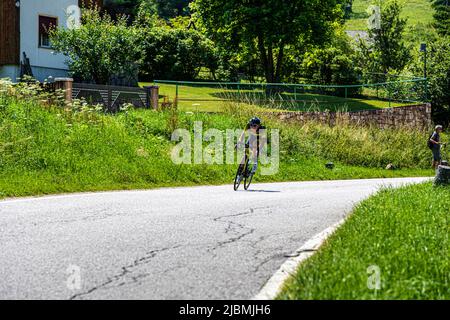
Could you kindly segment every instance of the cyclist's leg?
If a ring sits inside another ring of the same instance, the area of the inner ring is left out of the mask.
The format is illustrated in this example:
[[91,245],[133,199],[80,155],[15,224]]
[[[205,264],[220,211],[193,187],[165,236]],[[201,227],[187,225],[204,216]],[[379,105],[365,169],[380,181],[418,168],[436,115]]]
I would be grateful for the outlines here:
[[248,140],[247,142],[249,149],[250,163],[252,163],[252,165],[251,174],[255,174],[256,170],[257,170],[258,162],[257,143],[258,143],[257,139],[255,135],[250,135]]
[[258,149],[254,148],[252,150],[251,148],[250,159],[251,164],[252,162],[252,167],[251,174],[255,174],[257,170],[258,166],[258,157],[257,150]]

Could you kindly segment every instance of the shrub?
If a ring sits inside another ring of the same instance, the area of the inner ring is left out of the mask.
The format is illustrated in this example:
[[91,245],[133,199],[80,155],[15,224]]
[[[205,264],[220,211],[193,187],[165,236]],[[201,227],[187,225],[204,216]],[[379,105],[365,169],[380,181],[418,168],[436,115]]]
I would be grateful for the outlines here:
[[199,32],[195,30],[179,29],[173,29],[165,26],[144,29],[143,46],[146,56],[141,69],[141,75],[150,80],[158,79],[173,80],[192,80],[196,78],[202,67],[213,68],[216,64],[216,55],[213,43]]
[[[430,43],[428,47],[427,67],[428,79],[428,97],[432,104],[434,122],[449,126],[450,122],[450,36],[442,37]],[[423,74],[424,62],[424,55],[416,49],[415,58],[409,67],[412,73],[417,74]]]
[[128,26],[126,17],[120,17],[115,23],[108,14],[101,15],[97,10],[85,9],[82,16],[82,25],[78,28],[59,28],[51,31],[52,45],[56,51],[64,54],[69,57],[67,63],[74,77],[83,81],[93,82],[99,84],[109,84],[113,76],[120,76],[128,79],[131,84],[136,81],[137,70],[141,63],[145,55],[141,43],[141,29],[134,26]]
[[[336,84],[342,85],[349,84],[356,84],[359,82],[360,74],[360,69],[355,67],[352,57],[342,51],[341,49],[333,47],[326,48],[316,48],[306,54],[302,64],[302,68],[304,71],[304,75],[315,84],[321,84],[325,85]],[[345,93],[344,89],[340,88],[334,90],[336,94],[343,96]],[[350,95],[357,94],[359,89],[358,88],[352,89],[347,92]]]

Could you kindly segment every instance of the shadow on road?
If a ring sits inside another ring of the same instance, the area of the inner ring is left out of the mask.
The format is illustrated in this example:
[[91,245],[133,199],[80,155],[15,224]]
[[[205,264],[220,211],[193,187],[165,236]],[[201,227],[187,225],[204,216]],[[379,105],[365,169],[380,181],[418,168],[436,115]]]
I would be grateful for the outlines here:
[[282,191],[272,190],[246,190],[248,191],[243,190],[239,190],[239,191],[246,192],[258,192],[273,193],[279,193]]

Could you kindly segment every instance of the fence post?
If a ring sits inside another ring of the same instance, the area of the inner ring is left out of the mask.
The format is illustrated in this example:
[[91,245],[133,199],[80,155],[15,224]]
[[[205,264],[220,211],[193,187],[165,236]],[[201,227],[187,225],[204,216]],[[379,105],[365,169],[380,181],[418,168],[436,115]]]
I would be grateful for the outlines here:
[[176,85],[176,89],[175,102],[175,107],[178,108],[178,101],[179,89],[179,85],[177,81]]
[[146,86],[144,88],[146,92],[146,108],[151,108],[155,110],[157,110],[159,105],[159,86]]
[[73,80],[72,78],[71,78],[55,78],[55,90],[63,90],[64,92],[64,98],[67,104],[73,103],[72,102]]
[[112,98],[112,91],[109,87],[108,85],[107,92],[107,111],[110,112],[115,112],[112,109],[112,103],[113,105]]
[[152,86],[150,92],[151,101],[151,105],[154,110],[156,110],[158,109],[159,93],[159,86]]
[[391,90],[389,84],[387,84],[388,90],[388,96],[389,104],[389,108],[391,108]]
[[348,92],[347,89],[349,88],[345,87],[345,98],[346,100],[348,96]]

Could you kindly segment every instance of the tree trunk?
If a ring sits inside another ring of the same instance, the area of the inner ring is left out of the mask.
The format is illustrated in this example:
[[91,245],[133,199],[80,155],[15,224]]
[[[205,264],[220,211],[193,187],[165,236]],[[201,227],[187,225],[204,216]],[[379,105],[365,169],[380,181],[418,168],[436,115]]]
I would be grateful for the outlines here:
[[450,167],[448,166],[446,166],[440,165],[437,170],[434,184],[437,185],[450,185]]
[[272,77],[269,70],[269,64],[270,64],[268,55],[265,47],[264,40],[262,34],[258,34],[258,49],[260,53],[261,59],[261,61],[265,74],[266,81],[269,83],[270,82]]
[[277,60],[277,62],[275,74],[275,81],[276,83],[281,82],[281,76],[283,64],[284,54],[284,43],[283,41],[280,45]]
[[[258,34],[258,50],[261,56],[261,62],[265,73],[266,83],[279,83],[281,80],[281,76],[283,64],[284,56],[284,47],[286,45],[282,42],[279,47],[278,55],[276,58],[276,66],[275,64],[274,49],[272,43],[267,44],[267,48],[262,34]],[[279,93],[281,90],[278,86],[268,85],[266,87],[266,94],[270,96]]]

